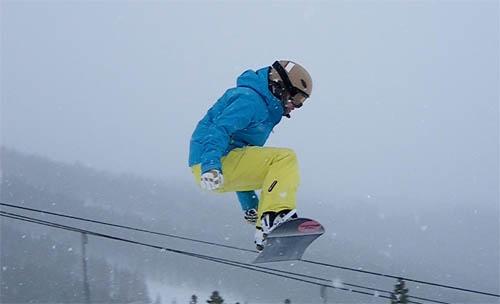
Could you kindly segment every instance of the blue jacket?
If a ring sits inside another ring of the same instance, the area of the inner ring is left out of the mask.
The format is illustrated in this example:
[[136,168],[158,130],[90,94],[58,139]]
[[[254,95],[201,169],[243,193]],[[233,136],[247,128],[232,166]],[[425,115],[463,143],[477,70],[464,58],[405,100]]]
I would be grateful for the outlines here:
[[[190,144],[189,165],[201,164],[201,169],[203,173],[213,169],[221,170],[221,157],[226,156],[232,149],[248,146],[263,146],[267,140],[274,126],[280,122],[284,110],[281,103],[270,91],[268,87],[268,76],[269,66],[256,71],[248,70],[238,77],[236,87],[227,90],[209,110],[198,124],[192,135]],[[244,201],[249,205],[254,205],[256,196],[253,191],[237,193],[244,209]]]

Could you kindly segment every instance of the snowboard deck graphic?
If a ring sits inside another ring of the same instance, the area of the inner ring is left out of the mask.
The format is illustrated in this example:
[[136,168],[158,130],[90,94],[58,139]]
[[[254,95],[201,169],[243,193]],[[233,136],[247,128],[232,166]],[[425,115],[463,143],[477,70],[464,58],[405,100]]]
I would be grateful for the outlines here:
[[307,218],[297,218],[288,221],[280,225],[267,236],[264,242],[264,249],[259,254],[253,263],[259,263],[294,260],[300,260],[308,246],[317,238],[325,232],[324,227],[317,221]]

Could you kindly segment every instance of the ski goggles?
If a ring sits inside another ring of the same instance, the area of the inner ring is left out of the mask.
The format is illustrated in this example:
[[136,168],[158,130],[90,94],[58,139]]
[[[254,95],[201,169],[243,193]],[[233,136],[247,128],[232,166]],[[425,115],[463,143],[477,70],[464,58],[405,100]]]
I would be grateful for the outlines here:
[[294,96],[289,98],[288,101],[292,103],[295,108],[299,108],[303,106],[303,104],[308,97],[300,92]]

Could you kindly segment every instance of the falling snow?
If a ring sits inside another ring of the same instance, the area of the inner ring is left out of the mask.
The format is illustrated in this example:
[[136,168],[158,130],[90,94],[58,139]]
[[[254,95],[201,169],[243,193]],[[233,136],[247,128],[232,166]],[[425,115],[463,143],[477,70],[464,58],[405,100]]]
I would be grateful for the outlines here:
[[332,286],[336,288],[344,288],[344,285],[342,280],[338,278],[335,278],[332,282]]

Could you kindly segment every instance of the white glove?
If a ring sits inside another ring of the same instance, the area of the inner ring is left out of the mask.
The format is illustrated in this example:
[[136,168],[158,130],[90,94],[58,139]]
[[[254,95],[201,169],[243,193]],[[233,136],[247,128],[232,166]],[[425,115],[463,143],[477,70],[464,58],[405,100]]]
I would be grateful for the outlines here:
[[201,180],[200,185],[203,189],[208,190],[215,190],[221,187],[223,183],[223,177],[222,173],[218,170],[214,169],[204,173],[201,176]]

